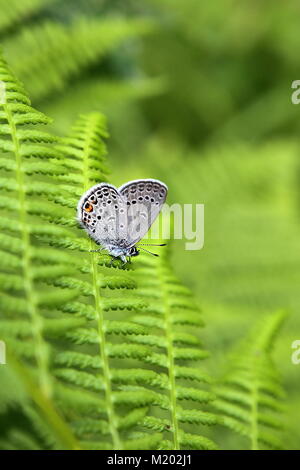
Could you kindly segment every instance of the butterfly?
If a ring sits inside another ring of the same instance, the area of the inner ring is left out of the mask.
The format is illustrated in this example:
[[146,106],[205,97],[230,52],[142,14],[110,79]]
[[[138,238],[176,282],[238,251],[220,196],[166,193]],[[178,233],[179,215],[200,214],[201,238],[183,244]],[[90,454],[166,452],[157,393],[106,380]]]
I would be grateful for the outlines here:
[[[110,255],[117,258],[119,257],[126,264],[128,256],[130,258],[138,255],[139,251],[136,245],[146,234],[160,212],[167,196],[168,188],[163,182],[153,179],[140,179],[127,182],[119,188],[107,183],[101,183],[94,186],[84,193],[78,202],[77,213],[77,218],[79,223],[96,243],[102,247],[100,250],[91,250],[96,251],[107,250]],[[143,248],[141,249],[153,255],[158,256]],[[163,244],[150,246],[163,246]]]

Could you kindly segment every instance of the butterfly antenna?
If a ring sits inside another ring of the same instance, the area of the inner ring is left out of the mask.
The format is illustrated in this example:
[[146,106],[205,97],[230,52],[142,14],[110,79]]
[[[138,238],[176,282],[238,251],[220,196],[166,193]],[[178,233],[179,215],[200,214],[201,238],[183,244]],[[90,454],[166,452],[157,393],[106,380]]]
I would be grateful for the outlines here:
[[81,252],[89,252],[87,253],[95,252],[99,252],[103,251],[103,249],[99,249],[97,250],[81,250]]
[[139,244],[136,246],[164,246],[168,245],[166,243],[160,244],[147,244],[141,243],[143,244]]
[[151,252],[141,247],[142,250],[154,256],[158,257],[160,255]]

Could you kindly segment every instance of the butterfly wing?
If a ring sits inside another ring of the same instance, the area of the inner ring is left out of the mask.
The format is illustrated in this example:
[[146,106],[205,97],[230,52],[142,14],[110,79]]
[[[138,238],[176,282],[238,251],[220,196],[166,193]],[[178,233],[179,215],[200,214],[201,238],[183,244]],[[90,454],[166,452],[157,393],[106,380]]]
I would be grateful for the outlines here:
[[127,225],[127,206],[126,202],[115,187],[107,183],[100,183],[89,189],[81,198],[78,204],[77,213],[77,217],[79,222],[89,235],[93,239],[99,244],[104,246],[111,245],[121,246],[126,243]]
[[119,192],[126,202],[127,208],[127,241],[130,247],[134,245],[143,238],[157,217],[166,199],[168,189],[166,185],[159,180],[149,179],[141,179],[126,183],[118,189]]

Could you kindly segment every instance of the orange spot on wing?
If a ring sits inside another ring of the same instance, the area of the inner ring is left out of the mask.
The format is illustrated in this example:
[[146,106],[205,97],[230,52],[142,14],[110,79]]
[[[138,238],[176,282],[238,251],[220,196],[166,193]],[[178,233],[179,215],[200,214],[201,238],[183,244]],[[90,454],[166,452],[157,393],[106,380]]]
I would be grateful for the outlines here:
[[85,206],[85,211],[87,212],[91,212],[93,211],[93,207],[92,204],[88,203],[86,203]]

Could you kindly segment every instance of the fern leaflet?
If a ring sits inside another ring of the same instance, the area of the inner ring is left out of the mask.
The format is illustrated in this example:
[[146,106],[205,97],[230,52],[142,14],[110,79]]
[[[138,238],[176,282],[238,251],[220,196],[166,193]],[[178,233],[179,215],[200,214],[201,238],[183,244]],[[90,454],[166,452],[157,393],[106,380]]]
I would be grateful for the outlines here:
[[229,371],[216,389],[217,398],[213,404],[216,409],[224,415],[222,424],[246,437],[250,440],[251,449],[256,450],[262,447],[281,449],[283,445],[273,432],[282,430],[283,424],[277,415],[283,411],[282,401],[284,394],[279,375],[271,360],[270,353],[276,335],[286,315],[282,312],[278,312],[264,319],[237,350],[233,355]]
[[[36,196],[31,187],[33,181],[41,169],[59,161],[60,154],[48,144],[53,141],[53,137],[44,132],[32,128],[32,124],[47,124],[50,119],[32,108],[28,97],[22,86],[12,75],[3,59],[0,57],[0,79],[3,85],[3,91],[0,109],[1,131],[0,147],[3,152],[2,167],[6,171],[4,191],[1,196],[1,223],[2,233],[0,239],[2,285],[0,302],[1,308],[1,332],[4,336],[12,362],[21,370],[25,370],[18,361],[13,359],[12,352],[19,358],[26,361],[28,384],[34,374],[37,379],[40,396],[52,406],[53,392],[53,382],[50,369],[51,346],[47,339],[46,324],[50,318],[57,318],[55,330],[57,334],[65,328],[64,321],[60,319],[59,310],[66,302],[77,299],[77,290],[67,291],[57,287],[48,287],[47,282],[51,277],[51,270],[61,275],[70,274],[73,270],[71,256],[62,256],[56,250],[39,246],[35,243],[33,235],[41,226],[41,219],[32,214],[31,208]],[[63,445],[69,445],[72,440],[67,429]],[[51,258],[51,265],[45,267],[43,264],[48,254]],[[69,324],[69,329],[78,324],[78,319],[72,319]],[[28,173],[28,167],[32,162],[33,166]],[[54,408],[52,415],[58,417]],[[39,168],[33,167],[38,163]]]
[[[153,398],[153,404],[169,411],[169,417],[162,421],[158,418],[148,416],[141,422],[146,428],[163,430],[168,437],[161,443],[161,448],[177,449],[216,449],[216,444],[200,433],[196,434],[190,433],[185,430],[186,424],[199,426],[217,424],[217,416],[202,408],[214,399],[214,394],[207,390],[202,390],[195,385],[191,387],[191,380],[195,384],[209,384],[212,378],[197,366],[191,367],[187,362],[205,359],[208,353],[201,348],[201,342],[194,332],[195,328],[203,326],[203,321],[199,310],[189,290],[180,284],[172,272],[168,260],[167,250],[161,257],[153,259],[146,255],[136,262],[137,266],[136,272],[139,286],[139,292],[147,300],[148,306],[145,313],[133,316],[132,320],[140,325],[150,328],[151,334],[134,337],[132,341],[151,347],[153,353],[145,359],[157,371],[160,379],[157,383],[159,389]],[[195,405],[190,409],[184,408],[180,403],[190,401]],[[150,379],[145,384],[151,385]]]

